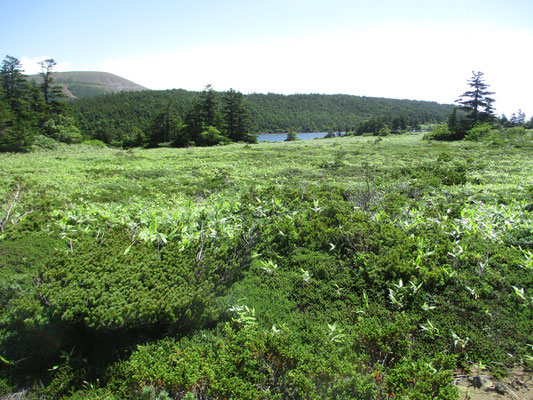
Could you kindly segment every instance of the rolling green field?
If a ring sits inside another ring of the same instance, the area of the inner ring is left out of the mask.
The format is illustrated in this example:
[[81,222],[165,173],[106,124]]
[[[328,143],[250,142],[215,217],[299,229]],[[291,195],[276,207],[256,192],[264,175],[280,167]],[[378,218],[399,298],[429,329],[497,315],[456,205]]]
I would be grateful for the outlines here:
[[349,137],[280,143],[236,144],[206,148],[129,150],[73,145],[25,154],[0,154],[0,306],[0,396],[27,390],[26,398],[115,399],[458,399],[453,376],[475,367],[501,377],[510,366],[533,366],[533,146],[530,132],[517,139],[502,138],[489,143],[468,142],[434,143],[417,134],[377,137]]

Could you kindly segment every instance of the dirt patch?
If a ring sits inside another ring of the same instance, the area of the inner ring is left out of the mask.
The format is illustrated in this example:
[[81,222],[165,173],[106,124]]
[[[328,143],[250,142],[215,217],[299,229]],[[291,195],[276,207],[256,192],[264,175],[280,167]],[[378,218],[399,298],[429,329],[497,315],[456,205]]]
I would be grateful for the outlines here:
[[509,372],[507,376],[501,380],[495,379],[484,371],[472,370],[469,375],[456,375],[455,383],[460,391],[460,400],[492,400],[503,399],[526,400],[533,400],[533,373],[524,370],[520,368],[515,368]]

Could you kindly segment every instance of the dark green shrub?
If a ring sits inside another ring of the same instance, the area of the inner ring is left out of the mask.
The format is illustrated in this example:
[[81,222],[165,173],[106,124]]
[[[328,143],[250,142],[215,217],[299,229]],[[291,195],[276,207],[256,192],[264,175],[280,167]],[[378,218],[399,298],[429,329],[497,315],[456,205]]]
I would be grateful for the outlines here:
[[296,132],[292,131],[289,131],[285,140],[286,141],[295,141],[300,139],[297,136]]
[[459,139],[456,133],[449,130],[448,126],[444,125],[438,125],[433,128],[431,132],[425,135],[424,138],[432,140],[443,141],[451,141]]
[[160,387],[175,395],[195,394],[197,398],[213,397],[247,399],[267,398],[272,399],[312,399],[335,398],[343,394],[359,399],[374,399],[375,393],[373,381],[359,372],[361,367],[356,360],[336,351],[333,344],[324,342],[321,350],[310,345],[302,343],[294,333],[282,327],[275,330],[263,330],[252,327],[236,330],[226,325],[217,337],[207,333],[190,339],[184,338],[179,341],[166,339],[156,343],[139,347],[128,362],[131,388],[142,388],[144,384]]
[[107,147],[106,143],[96,139],[90,139],[92,140],[87,140],[83,141],[84,146],[85,145],[97,147]]
[[214,293],[232,280],[236,273],[246,265],[246,254],[234,249],[234,244],[210,239],[204,243],[194,242],[183,249],[180,244],[170,243],[159,252],[153,244],[132,243],[128,233],[119,231],[109,231],[101,241],[87,236],[78,239],[73,252],[61,255],[48,265],[38,289],[41,297],[45,299],[52,317],[69,324],[80,324],[92,329],[110,331],[159,325],[168,326],[187,326],[189,330],[194,326],[201,325],[203,320],[211,314],[207,306]]
[[457,388],[452,385],[453,377],[453,370],[436,368],[431,361],[419,359],[415,361],[411,360],[406,360],[400,363],[392,369],[386,379],[387,386],[389,394],[396,398],[402,398],[418,400],[457,400],[458,392]]

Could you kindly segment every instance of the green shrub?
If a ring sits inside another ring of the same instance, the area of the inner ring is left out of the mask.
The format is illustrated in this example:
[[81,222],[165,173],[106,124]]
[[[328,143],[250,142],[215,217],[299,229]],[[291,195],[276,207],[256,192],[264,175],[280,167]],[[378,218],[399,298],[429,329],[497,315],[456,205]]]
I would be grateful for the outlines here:
[[474,141],[478,141],[482,140],[486,138],[490,135],[492,129],[491,125],[487,123],[482,123],[484,124],[478,124],[466,132],[465,139],[464,137],[465,140]]
[[284,328],[273,330],[263,330],[252,327],[236,330],[225,324],[219,335],[215,336],[209,333],[189,339],[185,337],[179,341],[168,339],[138,348],[132,355],[128,363],[132,380],[128,383],[134,388],[142,384],[157,385],[174,394],[192,392],[199,398],[214,397],[247,399],[268,398],[272,399],[295,398],[317,399],[328,398],[345,393],[351,395],[349,398],[370,399],[375,398],[374,383],[358,371],[361,367],[355,360],[344,356],[342,352],[334,351],[334,345],[324,343],[325,349],[318,350],[301,342],[296,335]]
[[406,360],[400,363],[392,369],[386,379],[389,395],[400,398],[419,400],[457,400],[458,392],[457,388],[452,385],[453,377],[453,370],[449,369],[441,369],[437,366],[433,365],[433,362],[419,359],[415,361],[410,360]]
[[97,147],[107,147],[107,145],[103,142],[99,140],[95,139],[90,139],[92,140],[87,140],[83,141],[84,146],[85,145]]
[[286,141],[295,141],[300,139],[297,136],[296,132],[292,131],[289,131],[285,140]]
[[58,148],[58,142],[52,138],[41,135],[36,135],[34,138],[33,146],[37,148],[46,149],[46,150],[50,150]]
[[432,140],[443,141],[451,141],[456,140],[458,139],[457,134],[449,130],[448,126],[446,125],[436,125],[432,130],[431,132],[427,134],[424,138]]
[[69,143],[78,143],[82,141],[82,137],[81,132],[75,125],[74,120],[70,117],[63,116],[59,116],[57,120],[51,119],[45,123],[43,128],[45,136],[49,137],[56,140],[60,142]]
[[72,253],[62,254],[49,263],[38,288],[40,296],[46,298],[53,318],[69,324],[81,324],[91,329],[109,331],[147,327],[157,325],[193,328],[209,316],[208,302],[214,293],[232,280],[234,275],[247,263],[239,251],[233,252],[232,243],[210,240],[206,243],[194,242],[183,249],[180,244],[169,243],[160,251],[152,244],[132,243],[129,234],[123,231],[108,231],[100,241],[84,235],[78,238]]
[[230,139],[222,135],[218,129],[214,127],[209,126],[207,130],[202,132],[200,135],[200,139],[199,144],[203,146],[212,146],[220,144],[228,144],[232,141]]

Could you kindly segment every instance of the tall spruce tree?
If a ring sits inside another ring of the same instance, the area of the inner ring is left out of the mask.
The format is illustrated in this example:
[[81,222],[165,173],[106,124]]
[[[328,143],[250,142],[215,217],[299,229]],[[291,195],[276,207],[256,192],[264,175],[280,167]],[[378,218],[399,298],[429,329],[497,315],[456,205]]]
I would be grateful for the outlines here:
[[202,136],[204,132],[208,132],[210,127],[216,128],[217,132],[220,132],[223,124],[222,117],[220,111],[220,101],[218,95],[214,90],[212,86],[208,84],[200,96],[199,101],[195,103],[185,117],[184,137],[198,145],[206,145]]
[[0,96],[2,99],[2,117],[3,121],[0,128],[0,151],[28,151],[33,142],[33,137],[37,130],[41,115],[33,109],[32,98],[32,88],[25,79],[21,63],[17,58],[8,55],[2,62],[0,70],[0,85],[2,89]]
[[25,114],[29,107],[28,101],[29,89],[29,85],[23,74],[22,64],[17,58],[7,55],[3,61],[0,70],[0,80],[2,88],[3,88],[5,97],[11,109],[16,115],[19,120],[25,119],[26,115]]
[[223,95],[223,106],[222,113],[224,124],[224,131],[226,136],[233,141],[250,141],[250,138],[248,134],[250,125],[249,120],[248,113],[243,103],[243,94],[232,89],[231,89]]
[[204,124],[202,116],[202,105],[200,101],[194,104],[186,115],[184,120],[185,124],[184,132],[187,137],[195,144],[199,144],[200,140],[201,134],[204,128]]
[[495,93],[487,90],[489,85],[484,82],[483,77],[483,72],[473,72],[473,77],[468,81],[471,89],[462,94],[456,102],[461,106],[458,107],[467,113],[467,117],[472,126],[480,122],[490,122],[494,117],[494,109],[492,104],[495,100],[489,96]]
[[41,87],[44,99],[47,104],[51,104],[59,98],[63,98],[64,96],[61,90],[61,87],[57,85],[54,85],[54,80],[52,76],[53,72],[53,69],[57,64],[54,59],[47,59],[38,63],[41,65],[41,73],[39,73],[42,79]]
[[158,144],[168,142],[176,142],[181,126],[181,121],[172,108],[170,101],[164,110],[154,117],[150,125],[146,135],[147,140],[146,145],[148,147],[157,147]]
[[218,128],[220,127],[220,112],[219,114],[220,103],[218,95],[209,83],[205,88],[201,95],[201,99],[200,101],[201,105],[202,117],[204,125],[208,126],[212,126]]

